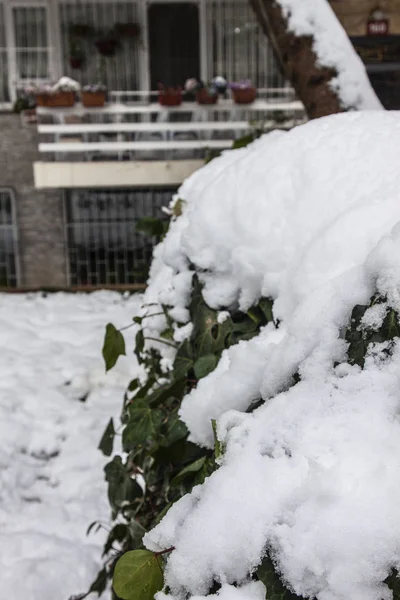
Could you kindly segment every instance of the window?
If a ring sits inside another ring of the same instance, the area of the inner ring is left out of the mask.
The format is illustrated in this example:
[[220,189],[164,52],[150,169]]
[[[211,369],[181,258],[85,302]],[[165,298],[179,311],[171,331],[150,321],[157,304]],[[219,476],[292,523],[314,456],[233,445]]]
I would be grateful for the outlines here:
[[34,80],[47,79],[49,76],[49,49],[47,19],[47,8],[44,6],[20,7],[13,7],[12,11],[13,17],[17,72],[18,80]]
[[67,240],[70,280],[70,285],[89,285],[110,284],[115,285],[139,283],[146,281],[153,248],[156,242],[154,238],[136,232],[135,227],[138,220],[145,216],[163,217],[162,207],[168,205],[175,190],[170,188],[142,188],[131,190],[118,189],[112,190],[71,190],[66,193],[66,214]]
[[17,244],[17,232],[15,212],[15,200],[12,190],[5,188],[0,188],[0,287],[16,287],[18,283],[18,267]]

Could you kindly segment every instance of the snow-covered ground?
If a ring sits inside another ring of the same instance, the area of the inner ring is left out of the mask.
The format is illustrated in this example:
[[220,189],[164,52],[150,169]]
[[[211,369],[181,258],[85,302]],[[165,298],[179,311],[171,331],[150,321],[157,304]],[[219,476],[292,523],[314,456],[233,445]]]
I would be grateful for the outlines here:
[[109,522],[109,511],[102,469],[106,460],[97,448],[100,437],[110,416],[119,414],[125,385],[138,367],[128,347],[127,357],[120,358],[115,369],[106,376],[101,351],[106,322],[121,326],[130,324],[140,302],[140,295],[122,297],[116,293],[104,291],[88,295],[56,294],[45,297],[39,294],[13,295],[0,295],[0,593],[1,598],[12,600],[67,600],[70,595],[86,591],[99,567],[104,531],[86,538],[86,530],[91,521],[98,519]]

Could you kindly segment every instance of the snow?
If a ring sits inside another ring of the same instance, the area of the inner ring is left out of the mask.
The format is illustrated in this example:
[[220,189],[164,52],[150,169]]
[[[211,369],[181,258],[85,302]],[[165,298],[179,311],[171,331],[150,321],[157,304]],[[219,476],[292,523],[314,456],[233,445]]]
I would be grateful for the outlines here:
[[17,600],[65,600],[71,595],[86,591],[98,572],[105,531],[85,537],[88,524],[97,519],[108,525],[110,517],[103,467],[107,460],[96,447],[110,417],[119,415],[125,386],[138,370],[128,341],[128,356],[120,358],[114,370],[105,375],[101,351],[106,322],[111,322],[120,327],[130,324],[141,303],[141,296],[122,297],[116,293],[103,291],[88,295],[80,294],[22,294],[0,295],[0,325],[1,337],[0,372],[0,585],[2,597]]
[[382,107],[369,81],[364,65],[354,49],[345,31],[335,15],[333,10],[327,0],[277,0],[288,20],[289,29],[299,36],[313,36],[313,48],[319,63],[323,66],[335,69],[337,73],[331,84],[337,91],[344,108],[348,109],[367,110],[381,109]]
[[[257,598],[259,587],[248,590],[250,576],[269,549],[285,581],[297,594],[322,600],[381,600],[391,596],[383,582],[393,567],[400,567],[400,524],[398,475],[400,466],[400,344],[396,342],[392,356],[386,356],[379,344],[368,355],[364,370],[347,363],[347,345],[342,336],[354,305],[366,303],[375,291],[387,295],[389,306],[400,310],[400,173],[397,160],[400,150],[400,114],[379,111],[342,114],[314,121],[289,132],[266,135],[247,148],[225,153],[189,178],[177,193],[184,200],[183,215],[175,220],[156,255],[146,296],[163,303],[166,290],[184,314],[192,264],[204,283],[204,296],[209,305],[221,311],[238,307],[245,311],[262,296],[273,298],[276,326],[269,324],[256,338],[225,350],[217,367],[183,400],[180,414],[194,442],[212,448],[211,418],[218,418],[218,436],[225,450],[218,471],[172,507],[160,524],[144,537],[147,548],[158,551],[174,546],[167,563],[166,580],[174,600],[207,595],[214,579],[224,585],[218,596],[229,600]],[[381,323],[385,309],[371,309],[364,318],[367,326]],[[263,398],[265,403],[251,414],[244,412],[254,399]],[[295,385],[292,377],[297,371],[302,380]],[[162,272],[165,286],[160,286]]]

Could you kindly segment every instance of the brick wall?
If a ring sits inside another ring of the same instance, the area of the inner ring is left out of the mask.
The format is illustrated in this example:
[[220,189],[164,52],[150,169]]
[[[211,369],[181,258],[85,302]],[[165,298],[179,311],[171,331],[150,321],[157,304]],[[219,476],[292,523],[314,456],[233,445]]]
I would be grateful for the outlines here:
[[21,278],[20,285],[28,287],[63,287],[67,284],[63,213],[63,203],[62,192],[58,190],[35,190],[33,182],[33,162],[39,159],[37,148],[38,143],[36,126],[32,125],[22,125],[20,116],[9,113],[0,113],[0,187],[11,187],[15,191],[19,237],[19,249]]
[[368,18],[372,11],[378,7],[384,11],[385,15],[389,20],[389,33],[400,35],[400,0],[330,0],[330,4],[350,36],[362,36],[366,34],[367,24]]

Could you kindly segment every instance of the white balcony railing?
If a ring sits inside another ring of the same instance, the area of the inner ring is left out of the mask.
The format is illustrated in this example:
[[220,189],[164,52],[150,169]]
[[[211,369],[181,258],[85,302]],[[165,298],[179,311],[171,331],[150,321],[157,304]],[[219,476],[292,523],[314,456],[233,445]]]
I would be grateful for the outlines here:
[[39,151],[45,161],[96,161],[123,160],[127,161],[203,159],[209,152],[230,148],[235,140],[256,130],[269,131],[275,128],[290,128],[304,120],[304,110],[302,104],[294,99],[292,90],[284,88],[259,91],[257,100],[249,105],[236,105],[229,99],[223,99],[214,105],[202,105],[192,102],[185,102],[177,107],[163,107],[157,102],[148,102],[153,93],[127,92],[110,92],[110,98],[118,98],[119,102],[112,102],[101,108],[85,108],[80,103],[71,108],[37,108],[39,119],[38,131],[40,135]]

